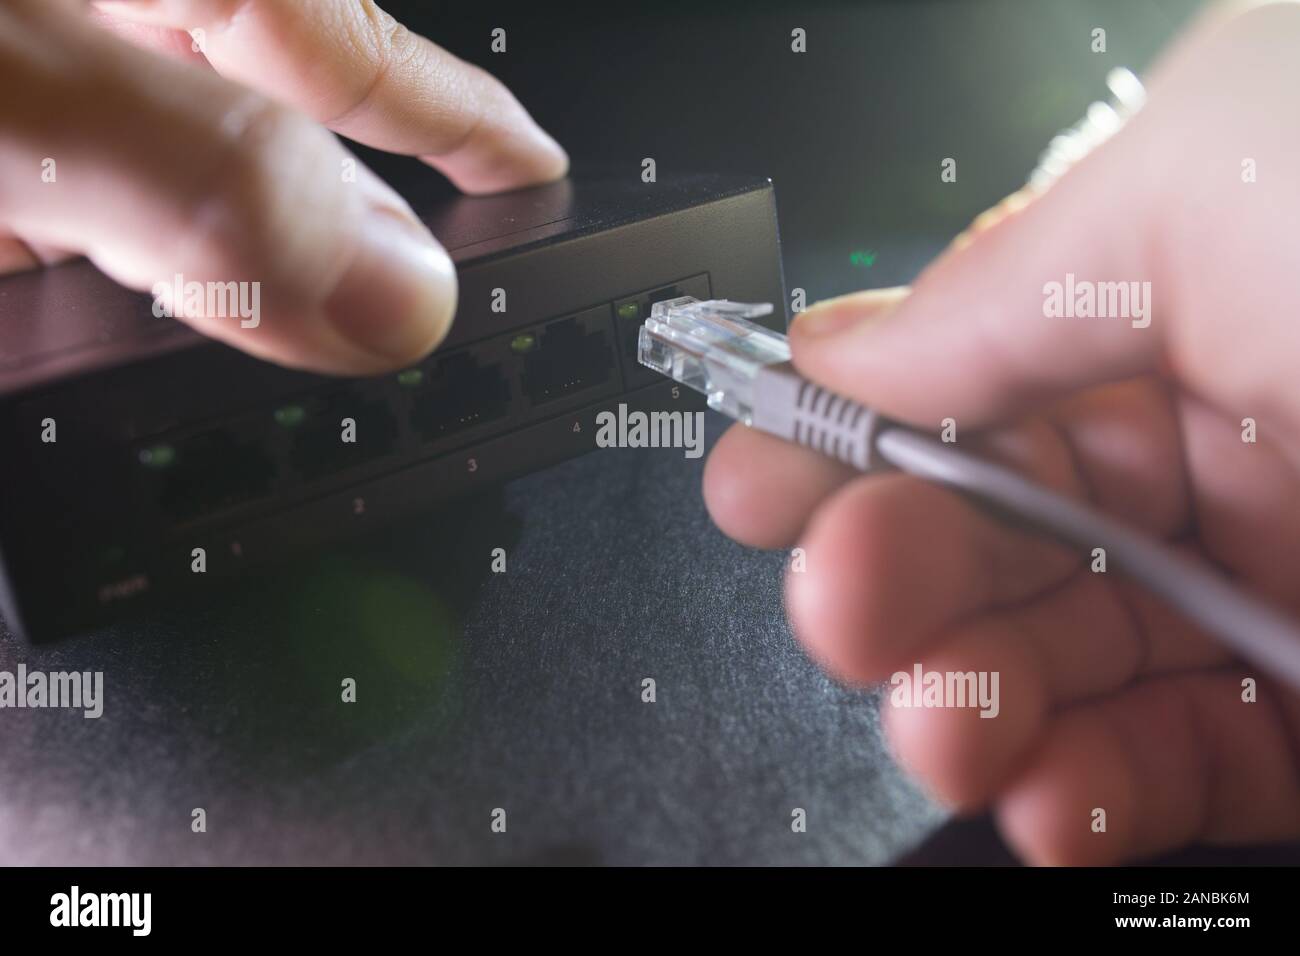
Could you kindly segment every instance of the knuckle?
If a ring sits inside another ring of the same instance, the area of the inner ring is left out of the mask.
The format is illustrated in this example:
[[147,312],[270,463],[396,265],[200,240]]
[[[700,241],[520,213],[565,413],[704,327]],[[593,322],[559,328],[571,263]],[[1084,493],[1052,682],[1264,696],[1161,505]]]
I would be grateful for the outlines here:
[[332,110],[333,118],[326,122],[333,124],[342,123],[356,114],[365,112],[383,87],[388,76],[404,67],[419,55],[420,47],[419,39],[394,17],[379,8],[370,0],[364,0],[359,9],[359,25],[355,24],[350,28],[354,33],[353,41],[357,49],[365,52],[359,56],[364,71],[358,92],[350,93],[341,108]]
[[184,233],[188,245],[236,252],[241,260],[255,262],[280,253],[279,239],[290,234],[289,211],[313,200],[318,174],[310,165],[333,153],[327,135],[297,112],[254,94],[246,94],[232,102],[219,119],[206,170],[194,190],[195,200],[185,214]]

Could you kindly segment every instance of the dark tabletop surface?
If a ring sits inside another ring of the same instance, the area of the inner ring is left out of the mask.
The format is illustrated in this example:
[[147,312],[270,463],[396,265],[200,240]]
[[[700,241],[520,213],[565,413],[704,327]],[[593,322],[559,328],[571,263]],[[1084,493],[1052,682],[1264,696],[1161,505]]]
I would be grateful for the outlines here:
[[[66,710],[5,710],[0,745],[0,859],[6,863],[291,863],[344,862],[881,863],[924,836],[940,816],[901,777],[882,752],[874,694],[838,688],[804,657],[783,619],[780,582],[785,554],[751,551],[727,540],[709,522],[698,491],[702,464],[675,450],[610,450],[575,459],[407,527],[224,587],[200,604],[169,607],[108,631],[36,649],[0,638],[0,669],[103,670],[106,704],[99,720]],[[357,680],[357,703],[341,702],[343,678]],[[489,570],[495,547],[507,549],[505,574]],[[491,833],[491,813],[506,809],[507,833]],[[807,811],[808,832],[791,832],[795,807]],[[206,810],[207,833],[191,832],[191,812]],[[642,702],[642,680],[655,679],[656,702]]]

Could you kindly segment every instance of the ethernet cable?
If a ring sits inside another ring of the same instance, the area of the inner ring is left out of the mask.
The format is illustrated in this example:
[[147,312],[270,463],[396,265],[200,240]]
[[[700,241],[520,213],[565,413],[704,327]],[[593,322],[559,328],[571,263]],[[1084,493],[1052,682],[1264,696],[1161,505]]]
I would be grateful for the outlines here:
[[772,306],[682,297],[655,303],[638,336],[638,362],[706,395],[709,406],[749,426],[820,452],[865,472],[891,466],[963,492],[1062,542],[1088,551],[1103,547],[1108,561],[1245,657],[1300,689],[1300,627],[1282,611],[1237,589],[1223,577],[1113,519],[994,464],[883,417],[876,412],[805,379],[793,367],[786,337],[751,321],[772,312]]

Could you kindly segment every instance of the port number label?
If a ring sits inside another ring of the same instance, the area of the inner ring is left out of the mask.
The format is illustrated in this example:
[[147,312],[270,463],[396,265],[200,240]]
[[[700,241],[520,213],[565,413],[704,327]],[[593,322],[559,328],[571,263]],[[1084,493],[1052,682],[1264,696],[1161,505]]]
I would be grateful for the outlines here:
[[677,384],[671,387],[671,397],[675,400],[680,398],[680,388]]
[[473,473],[478,470],[478,464],[476,458],[469,458],[467,462],[467,468],[468,472]]
[[364,514],[366,509],[366,504],[364,498],[360,497],[354,497],[352,504],[353,515],[359,515]]
[[572,427],[572,433],[581,433],[581,427],[580,420],[575,420]]

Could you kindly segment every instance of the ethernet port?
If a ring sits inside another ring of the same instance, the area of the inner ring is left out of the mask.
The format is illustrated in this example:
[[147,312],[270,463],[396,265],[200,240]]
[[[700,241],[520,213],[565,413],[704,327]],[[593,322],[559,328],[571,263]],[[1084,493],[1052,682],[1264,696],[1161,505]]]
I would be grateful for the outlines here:
[[161,509],[175,519],[182,520],[212,513],[265,495],[269,490],[275,469],[272,461],[258,442],[240,439],[234,432],[223,428],[215,428],[175,440],[158,442],[137,450],[137,460],[140,466],[156,474],[156,499]]
[[398,427],[387,402],[379,398],[370,398],[353,388],[344,388],[310,399],[302,405],[303,414],[287,418],[280,416],[281,424],[292,429],[289,457],[291,465],[301,477],[311,480],[358,466],[393,453],[397,448]]
[[603,386],[611,381],[613,368],[606,318],[598,311],[599,318],[574,317],[553,322],[546,326],[529,349],[523,353],[522,389],[533,405],[540,405]]
[[659,381],[658,374],[639,365],[637,358],[639,334],[644,321],[650,314],[654,303],[690,294],[677,285],[673,285],[614,303],[620,351],[623,357],[625,374],[630,388]]
[[508,413],[511,390],[500,363],[484,363],[469,350],[442,357],[425,377],[414,397],[412,424],[426,442],[434,442],[474,427],[504,418]]

